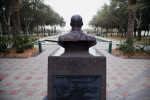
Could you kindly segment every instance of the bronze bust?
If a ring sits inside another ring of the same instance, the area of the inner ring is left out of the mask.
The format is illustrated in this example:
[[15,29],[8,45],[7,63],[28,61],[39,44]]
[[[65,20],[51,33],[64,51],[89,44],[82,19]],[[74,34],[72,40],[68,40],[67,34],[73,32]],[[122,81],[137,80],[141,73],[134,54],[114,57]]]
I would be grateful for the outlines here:
[[96,43],[96,39],[93,37],[88,35],[81,30],[83,24],[82,19],[83,18],[79,15],[73,15],[71,19],[71,23],[69,24],[73,27],[72,28],[71,32],[67,33],[63,35],[59,36],[58,43],[60,46],[64,47],[66,51],[72,51],[76,50],[74,51],[79,50],[84,51],[85,49],[85,51],[89,49],[89,47],[94,46]]

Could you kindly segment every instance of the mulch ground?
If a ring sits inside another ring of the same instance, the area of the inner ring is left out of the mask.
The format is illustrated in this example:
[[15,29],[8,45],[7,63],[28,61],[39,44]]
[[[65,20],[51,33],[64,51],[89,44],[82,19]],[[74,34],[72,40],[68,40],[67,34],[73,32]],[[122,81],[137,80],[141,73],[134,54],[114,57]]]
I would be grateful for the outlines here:
[[9,54],[5,55],[1,53],[0,52],[0,57],[5,57],[9,58],[10,56],[10,58],[19,57],[25,58],[30,57],[38,53],[39,52],[38,48],[32,48],[34,49],[29,49],[24,51],[24,53],[17,53],[16,54],[15,49],[11,49],[9,53]]
[[112,52],[117,55],[124,58],[141,58],[150,59],[150,53],[146,52],[137,52],[130,56],[126,55],[123,54],[122,51],[114,49],[113,48]]

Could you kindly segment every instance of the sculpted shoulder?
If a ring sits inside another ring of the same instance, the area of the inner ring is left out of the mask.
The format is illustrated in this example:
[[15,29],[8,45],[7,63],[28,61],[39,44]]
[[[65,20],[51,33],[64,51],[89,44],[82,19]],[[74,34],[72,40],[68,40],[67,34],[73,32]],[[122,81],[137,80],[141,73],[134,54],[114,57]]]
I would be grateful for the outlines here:
[[66,33],[62,35],[60,35],[58,41],[66,41],[68,37],[70,32],[68,33]]
[[59,36],[59,40],[57,41],[96,41],[96,39],[94,37],[82,32],[83,31],[72,31],[63,35]]

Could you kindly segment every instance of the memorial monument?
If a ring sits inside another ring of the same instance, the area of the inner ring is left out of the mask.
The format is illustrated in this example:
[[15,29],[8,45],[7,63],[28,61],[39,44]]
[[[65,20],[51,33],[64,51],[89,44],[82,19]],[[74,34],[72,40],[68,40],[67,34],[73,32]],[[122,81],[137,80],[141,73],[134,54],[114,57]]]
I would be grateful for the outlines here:
[[89,53],[89,48],[95,45],[96,45],[96,40],[95,38],[84,33],[81,29],[83,24],[81,15],[74,15],[73,17],[72,15],[70,26],[71,24],[72,28],[71,32],[65,34],[60,36],[58,42],[58,44],[64,48],[65,52],[59,56],[51,55],[48,58],[48,100],[106,100],[106,59],[103,55],[99,56],[95,56]]

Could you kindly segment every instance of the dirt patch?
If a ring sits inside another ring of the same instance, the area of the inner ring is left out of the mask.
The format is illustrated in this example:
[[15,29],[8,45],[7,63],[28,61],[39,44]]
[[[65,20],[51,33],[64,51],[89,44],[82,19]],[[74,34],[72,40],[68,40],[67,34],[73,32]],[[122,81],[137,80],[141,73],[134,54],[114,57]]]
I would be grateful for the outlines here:
[[150,59],[150,53],[146,52],[137,52],[132,55],[133,56],[128,56],[123,54],[122,51],[114,49],[113,48],[112,52],[117,55],[124,58],[141,58]]
[[30,57],[38,53],[39,52],[38,48],[32,48],[34,49],[29,49],[24,51],[24,53],[17,53],[16,54],[15,49],[11,49],[9,53],[10,54],[8,54],[4,56],[4,54],[0,54],[0,57],[11,57],[9,58],[14,57],[22,57],[23,58]]

